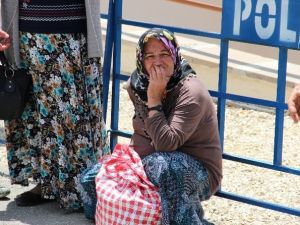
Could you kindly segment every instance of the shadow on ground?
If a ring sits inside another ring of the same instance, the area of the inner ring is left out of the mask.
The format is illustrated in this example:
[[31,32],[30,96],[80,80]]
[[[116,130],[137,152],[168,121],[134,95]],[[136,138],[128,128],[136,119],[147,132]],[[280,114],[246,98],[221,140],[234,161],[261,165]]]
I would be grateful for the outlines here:
[[14,199],[14,195],[12,192],[9,198],[5,198],[0,200],[1,209],[0,214],[0,225],[45,225],[89,225],[93,224],[85,218],[83,213],[68,213],[64,210],[60,209],[57,202],[52,202],[43,204],[38,206],[28,207],[20,207],[16,206]]
[[17,207],[14,201],[6,200],[3,201],[9,202],[8,203],[5,211],[0,211],[1,225],[1,222],[6,225],[15,225],[19,224],[38,225],[79,225],[84,224],[88,225],[93,224],[84,218],[84,213],[74,213],[68,214],[59,208],[56,202],[47,203],[39,206],[31,207]]

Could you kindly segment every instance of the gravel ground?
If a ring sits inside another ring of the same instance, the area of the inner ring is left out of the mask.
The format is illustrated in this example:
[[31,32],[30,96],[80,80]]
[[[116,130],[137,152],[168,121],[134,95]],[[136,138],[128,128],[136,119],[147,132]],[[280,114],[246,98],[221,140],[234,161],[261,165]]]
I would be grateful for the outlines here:
[[[222,187],[223,190],[254,198],[273,202],[300,209],[300,176],[290,175],[285,173],[272,171],[226,160],[224,160],[224,175]],[[226,110],[226,118],[224,152],[265,161],[272,162],[275,117],[273,113],[230,106]],[[293,216],[218,197],[213,196],[209,201],[204,202],[205,215],[208,220],[215,223],[215,225],[300,225],[300,217]],[[300,125],[294,123],[286,115],[284,129],[283,158],[283,165],[300,168],[300,134],[299,136]],[[133,108],[125,90],[121,88],[120,99],[120,124],[119,128],[123,130],[131,131],[131,118],[133,114]],[[24,222],[11,221],[7,224],[30,224],[34,225],[45,224],[50,224],[55,220],[55,216],[63,216],[54,204],[53,207],[47,206],[40,208],[52,216],[53,220],[49,223],[42,223],[35,222],[41,220],[33,220],[34,216],[25,216],[34,209],[17,208],[18,215],[25,215],[19,220]],[[60,222],[60,224],[79,224],[90,224],[79,214],[73,215],[65,221],[73,221],[71,222]],[[11,199],[10,201],[0,203],[2,211],[6,217],[5,210],[8,206],[13,204]],[[36,211],[36,217],[44,218],[42,212]],[[119,138],[119,142],[128,143],[129,139]],[[3,161],[5,156],[4,151],[0,151],[1,160]],[[0,175],[7,174],[7,170],[1,169]],[[0,128],[0,135],[3,136],[3,128]],[[8,181],[6,175],[4,175],[3,180]],[[108,117],[108,125],[110,120]],[[18,192],[23,191],[18,189]]]

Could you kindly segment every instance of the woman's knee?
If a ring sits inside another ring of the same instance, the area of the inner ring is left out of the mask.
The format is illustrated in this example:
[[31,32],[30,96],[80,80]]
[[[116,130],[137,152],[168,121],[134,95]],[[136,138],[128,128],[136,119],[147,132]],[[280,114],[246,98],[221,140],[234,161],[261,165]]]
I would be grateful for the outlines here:
[[163,153],[154,153],[148,156],[147,156],[142,160],[146,174],[149,179],[154,185],[159,186],[159,184],[163,176],[165,176],[169,171],[169,166],[170,162],[169,158],[170,158],[167,154]]

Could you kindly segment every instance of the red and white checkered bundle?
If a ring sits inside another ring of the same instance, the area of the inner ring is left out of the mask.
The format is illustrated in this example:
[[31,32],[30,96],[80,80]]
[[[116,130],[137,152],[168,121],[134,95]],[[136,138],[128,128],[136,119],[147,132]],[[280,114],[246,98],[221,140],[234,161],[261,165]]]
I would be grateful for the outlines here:
[[137,153],[127,145],[117,144],[112,155],[103,157],[101,160],[102,166],[96,178],[97,204],[95,218],[96,225],[156,225],[161,223],[161,203],[158,188],[153,185],[146,176],[142,162]]

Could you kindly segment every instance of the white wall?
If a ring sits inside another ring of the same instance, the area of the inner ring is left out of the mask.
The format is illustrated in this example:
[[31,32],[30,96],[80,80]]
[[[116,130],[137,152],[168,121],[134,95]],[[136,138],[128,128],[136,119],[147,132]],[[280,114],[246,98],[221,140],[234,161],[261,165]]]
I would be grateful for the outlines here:
[[[165,0],[123,0],[123,18],[131,20],[135,20],[172,26],[176,26],[194,29],[198,29],[216,32],[220,32],[221,14],[198,8],[184,5]],[[102,7],[102,11],[105,12],[107,11],[108,0],[104,0],[106,1],[101,1]],[[202,1],[198,0],[200,2],[208,2],[211,4],[215,3],[221,5],[221,0],[206,1]]]

